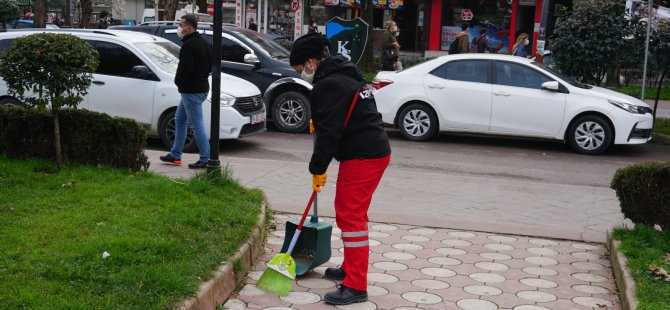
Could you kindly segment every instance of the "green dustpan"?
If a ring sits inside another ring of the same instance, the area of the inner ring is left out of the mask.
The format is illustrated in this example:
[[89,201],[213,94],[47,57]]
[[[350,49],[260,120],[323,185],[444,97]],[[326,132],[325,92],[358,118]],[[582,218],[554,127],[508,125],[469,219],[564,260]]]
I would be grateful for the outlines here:
[[[331,243],[332,225],[323,221],[319,221],[318,212],[318,198],[314,200],[314,212],[309,222],[304,223],[300,236],[292,252],[292,256],[296,263],[296,275],[302,275],[330,260],[331,254]],[[286,236],[293,236],[299,224],[300,219],[286,221]],[[283,254],[288,250],[291,240],[285,238],[281,251]]]

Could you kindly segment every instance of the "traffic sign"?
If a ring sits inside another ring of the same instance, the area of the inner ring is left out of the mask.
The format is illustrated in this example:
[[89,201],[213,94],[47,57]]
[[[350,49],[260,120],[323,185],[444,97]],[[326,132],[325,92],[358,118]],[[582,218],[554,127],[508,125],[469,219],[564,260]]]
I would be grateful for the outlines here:
[[473,14],[471,10],[469,9],[463,9],[461,12],[461,18],[465,21],[469,21],[473,19]]
[[210,16],[214,16],[214,4],[209,4],[207,8],[207,12]]

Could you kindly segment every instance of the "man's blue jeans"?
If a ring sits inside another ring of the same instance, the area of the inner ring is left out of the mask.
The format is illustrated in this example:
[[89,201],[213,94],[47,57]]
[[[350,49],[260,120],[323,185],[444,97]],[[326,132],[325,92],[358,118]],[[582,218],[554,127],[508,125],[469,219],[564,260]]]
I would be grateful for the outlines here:
[[175,136],[173,146],[170,153],[174,158],[181,159],[185,142],[187,132],[188,124],[191,124],[199,150],[200,156],[200,161],[208,162],[210,154],[210,147],[204,123],[203,111],[202,104],[207,97],[207,93],[182,93],[180,102],[175,115]]

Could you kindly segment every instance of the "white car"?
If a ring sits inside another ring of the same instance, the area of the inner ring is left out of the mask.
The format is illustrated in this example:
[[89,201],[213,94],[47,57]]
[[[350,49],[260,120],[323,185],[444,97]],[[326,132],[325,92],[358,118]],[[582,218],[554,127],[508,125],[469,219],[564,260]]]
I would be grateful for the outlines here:
[[405,138],[416,141],[425,141],[441,131],[474,133],[545,138],[565,141],[577,152],[587,154],[599,154],[605,151],[613,144],[643,144],[650,140],[652,124],[651,107],[635,98],[602,88],[582,84],[534,61],[520,57],[491,54],[464,54],[440,57],[400,72],[380,72],[374,81],[376,101],[384,122],[397,127]]
[[[174,137],[174,115],[180,100],[180,95],[174,82],[178,62],[179,46],[165,39],[138,32],[115,30],[58,30],[54,31],[42,30],[0,32],[0,53],[9,46],[13,40],[19,37],[41,32],[70,34],[85,40],[98,51],[100,59],[99,67],[93,75],[93,82],[79,107],[112,115],[134,119],[148,130],[149,136],[159,136],[166,147],[171,147]],[[219,135],[221,139],[234,139],[260,133],[266,130],[266,113],[260,90],[254,85],[242,79],[226,74],[221,74],[221,98],[218,111],[220,115]],[[0,104],[10,104],[21,105],[20,101],[10,95],[4,82],[0,79]],[[209,98],[203,105],[206,128],[210,129],[211,102]],[[197,145],[190,129],[184,149],[189,152],[197,150]]]

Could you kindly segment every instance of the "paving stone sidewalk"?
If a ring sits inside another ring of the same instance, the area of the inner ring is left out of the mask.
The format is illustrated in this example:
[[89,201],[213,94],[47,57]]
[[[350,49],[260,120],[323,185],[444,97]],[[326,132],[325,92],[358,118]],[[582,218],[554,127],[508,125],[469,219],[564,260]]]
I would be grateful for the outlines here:
[[[527,237],[388,224],[370,223],[370,235],[369,302],[336,307],[342,309],[468,309],[478,310],[499,309],[531,310],[554,309],[621,309],[614,279],[604,245]],[[297,280],[289,297],[279,297],[265,293],[253,285],[265,269],[265,263],[280,250],[284,237],[285,222],[290,216],[278,213],[275,217],[276,229],[268,238],[265,255],[249,274],[246,285],[224,305],[224,309],[335,309],[323,302],[324,293],[334,290],[337,283],[323,278],[324,269],[340,265],[343,259],[341,232],[331,218],[324,219],[335,227],[332,238],[333,255],[329,262]]]

